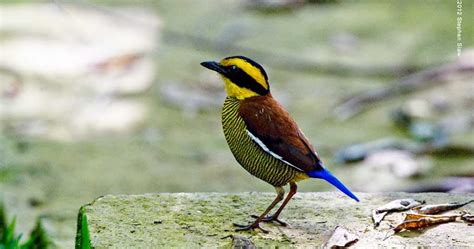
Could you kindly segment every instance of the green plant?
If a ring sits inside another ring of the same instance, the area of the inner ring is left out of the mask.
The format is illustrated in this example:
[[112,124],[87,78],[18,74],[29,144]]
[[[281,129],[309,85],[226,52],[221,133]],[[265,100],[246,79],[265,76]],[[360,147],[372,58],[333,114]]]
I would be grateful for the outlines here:
[[32,249],[49,248],[50,242],[42,226],[40,218],[38,219],[34,228],[31,232],[28,240],[21,244],[20,242],[22,235],[15,236],[16,216],[8,225],[6,214],[4,207],[2,203],[0,203],[0,249],[14,249],[18,248],[23,249]]
[[76,238],[76,243],[75,248],[87,249],[91,249],[88,227],[87,218],[84,206],[80,208],[78,216],[78,226]]

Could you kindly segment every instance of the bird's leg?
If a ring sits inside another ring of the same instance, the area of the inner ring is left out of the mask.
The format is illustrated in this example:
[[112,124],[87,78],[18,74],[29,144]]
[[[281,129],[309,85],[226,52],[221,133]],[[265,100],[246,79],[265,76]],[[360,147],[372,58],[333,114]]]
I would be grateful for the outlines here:
[[257,229],[257,228],[261,230],[262,232],[267,233],[268,233],[268,231],[263,229],[258,225],[275,206],[277,204],[283,199],[285,191],[282,187],[275,187],[277,194],[276,198],[274,200],[260,216],[252,223],[248,225],[242,225],[234,223],[233,225],[239,227],[236,231],[243,231]]
[[[287,226],[288,225],[284,222],[278,219],[279,216],[282,211],[287,204],[297,191],[297,187],[296,183],[292,182],[290,182],[290,190],[287,196],[282,204],[279,208],[273,215],[265,217],[265,218],[261,220],[264,222],[276,222],[283,226]],[[253,216],[251,217],[255,217],[257,216]]]

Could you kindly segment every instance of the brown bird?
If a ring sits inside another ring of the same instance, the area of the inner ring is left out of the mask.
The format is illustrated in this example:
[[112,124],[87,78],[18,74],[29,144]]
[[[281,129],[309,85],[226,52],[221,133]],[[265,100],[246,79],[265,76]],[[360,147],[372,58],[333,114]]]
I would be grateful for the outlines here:
[[[282,225],[287,225],[278,219],[280,214],[297,190],[296,182],[309,178],[317,178],[324,179],[355,200],[359,201],[357,197],[323,166],[322,162],[311,144],[288,113],[271,95],[267,75],[262,66],[247,57],[241,56],[231,56],[223,59],[219,62],[202,62],[201,65],[211,70],[218,72],[224,81],[227,95],[222,112],[222,121],[225,138],[235,158],[248,172],[274,186],[278,195],[267,209],[249,225],[242,225],[234,224],[241,230],[260,229],[265,232],[259,225],[262,221],[267,222],[274,221]],[[290,191],[280,207],[272,216],[266,216],[284,197],[285,192],[283,186],[290,183]]]

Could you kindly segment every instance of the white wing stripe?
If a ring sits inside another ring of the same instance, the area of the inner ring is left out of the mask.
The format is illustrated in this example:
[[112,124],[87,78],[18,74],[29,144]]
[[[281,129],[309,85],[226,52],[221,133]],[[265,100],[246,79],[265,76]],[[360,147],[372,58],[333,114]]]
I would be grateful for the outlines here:
[[298,170],[298,171],[302,171],[301,169],[292,164],[285,160],[280,156],[270,150],[259,138],[255,136],[248,130],[247,131],[248,135],[250,136],[252,140],[258,144],[263,150],[271,155],[277,159],[281,161]]

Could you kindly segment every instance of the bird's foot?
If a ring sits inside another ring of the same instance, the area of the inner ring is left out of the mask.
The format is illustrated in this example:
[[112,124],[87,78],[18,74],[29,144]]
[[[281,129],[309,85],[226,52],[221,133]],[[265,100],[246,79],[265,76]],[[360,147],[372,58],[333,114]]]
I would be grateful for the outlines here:
[[[279,220],[277,216],[275,217],[274,215],[270,215],[265,217],[262,219],[262,222],[275,222],[281,225],[282,226],[287,226],[287,223],[283,222],[284,221]],[[251,215],[252,218],[258,219],[260,217],[256,215]]]
[[255,222],[249,225],[244,225],[233,223],[234,226],[239,227],[234,231],[245,231],[258,229],[262,231],[263,233],[267,233],[270,232],[260,227],[259,223],[255,223]]

